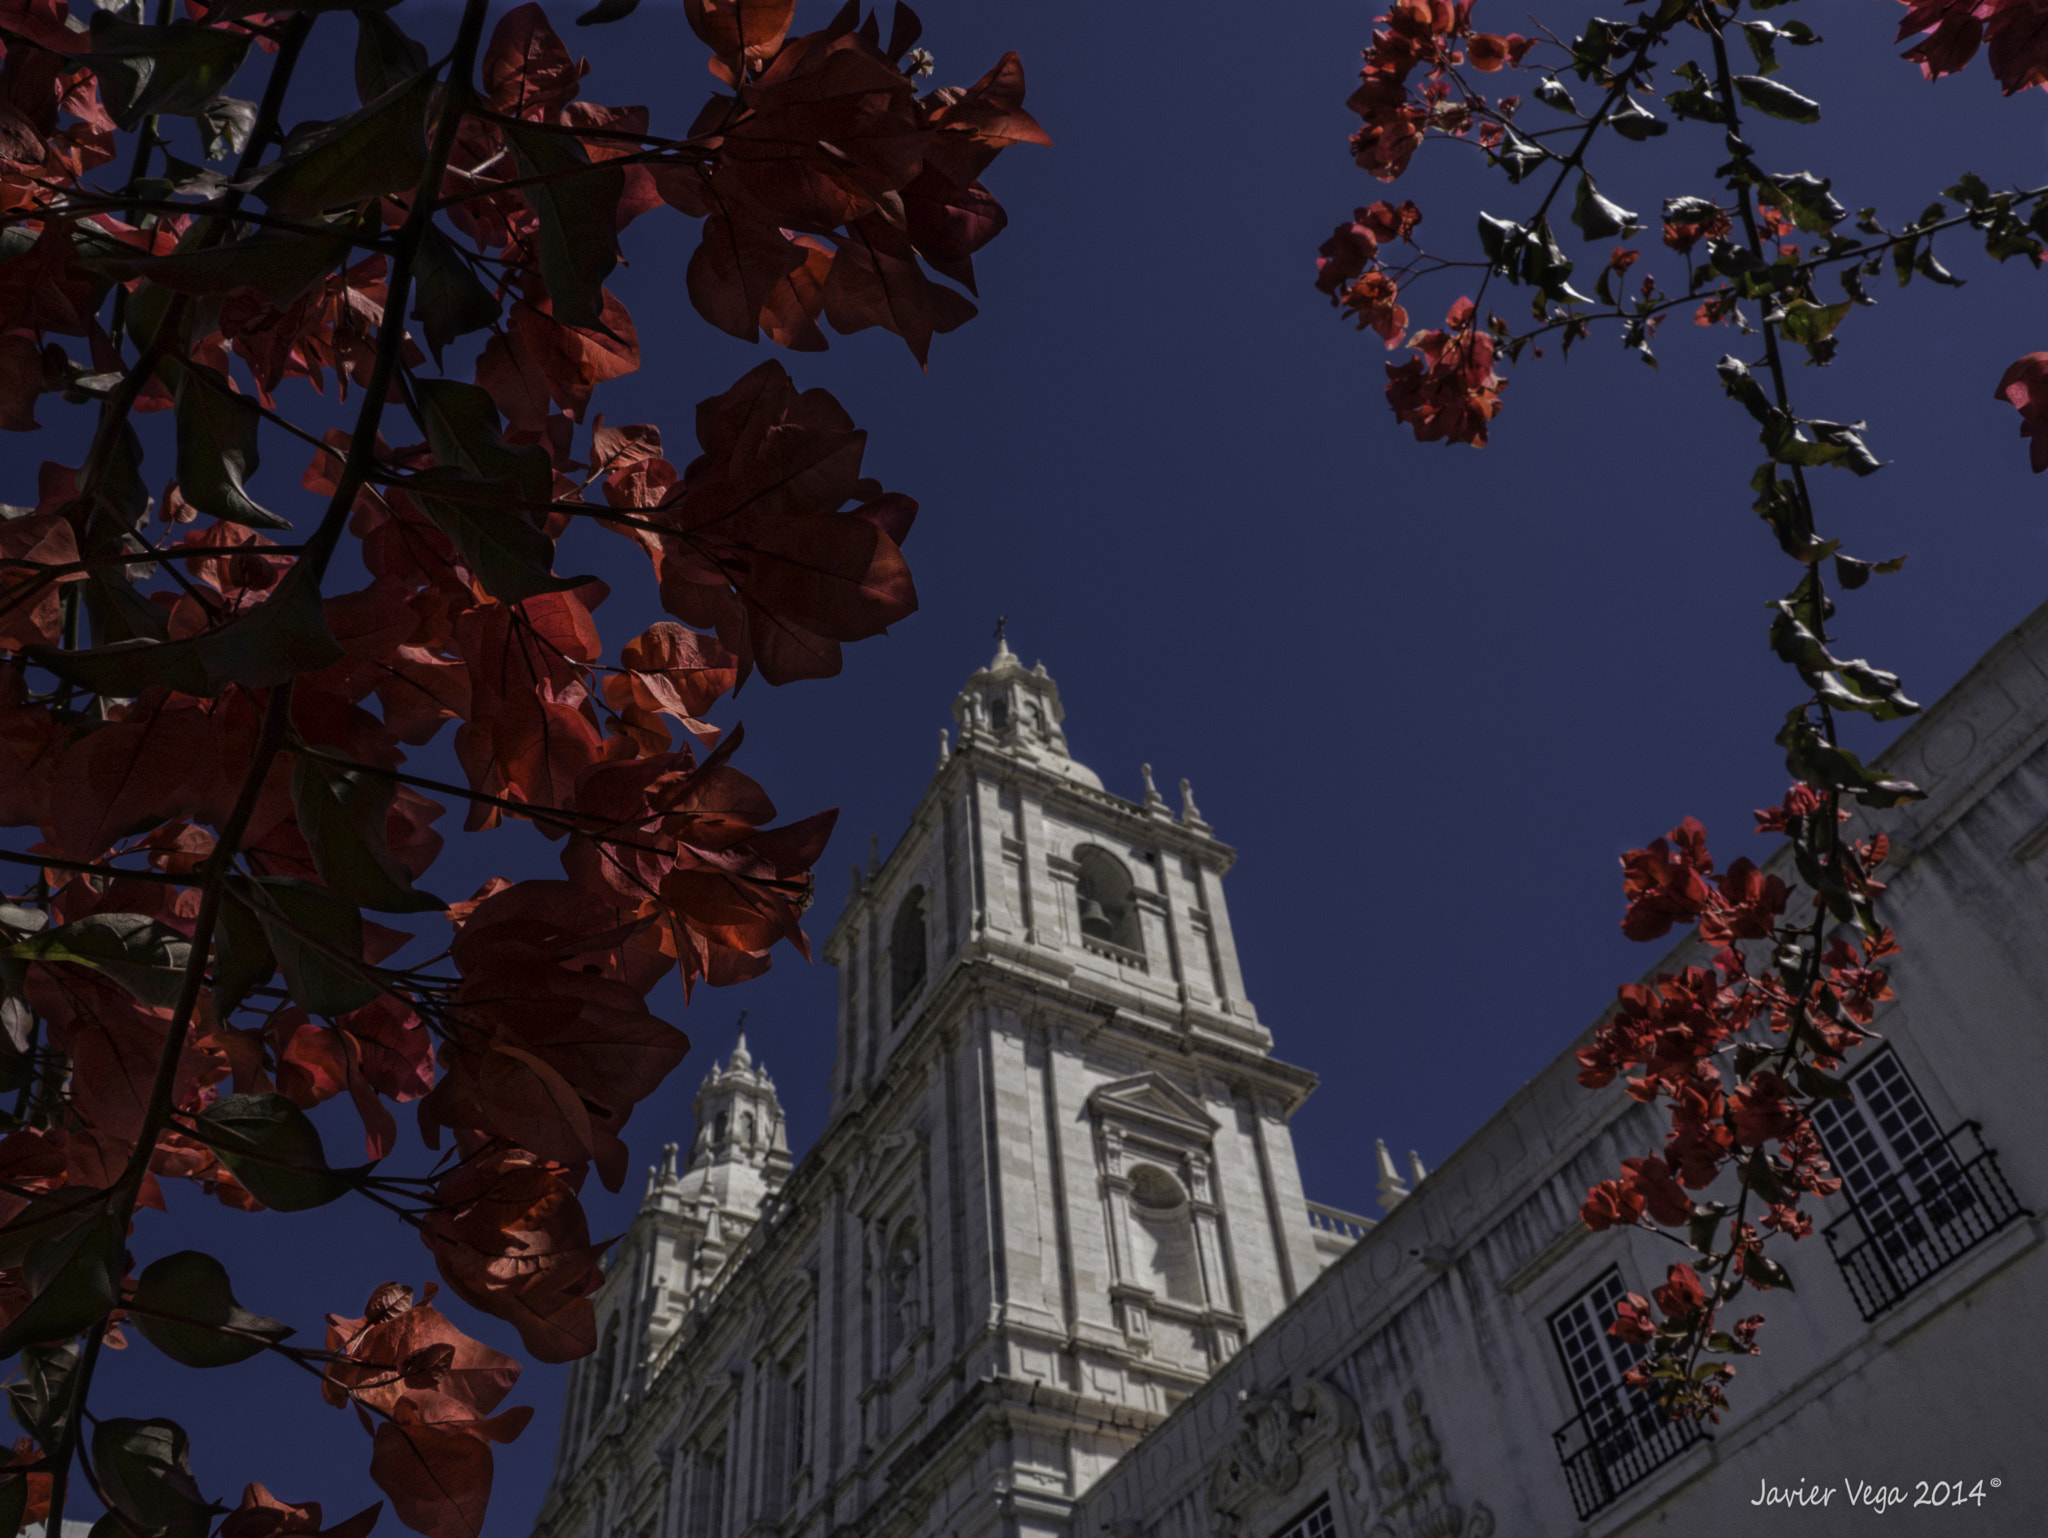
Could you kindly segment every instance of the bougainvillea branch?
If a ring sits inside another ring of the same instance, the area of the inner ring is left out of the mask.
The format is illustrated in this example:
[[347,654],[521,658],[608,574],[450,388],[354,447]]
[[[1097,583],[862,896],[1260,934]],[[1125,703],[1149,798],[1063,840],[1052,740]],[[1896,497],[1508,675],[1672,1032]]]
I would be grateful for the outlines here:
[[[309,1373],[371,1433],[370,1471],[402,1521],[431,1538],[475,1538],[485,1523],[495,1446],[524,1430],[515,1359],[471,1339],[410,1284],[388,1282],[313,1349],[235,1297],[228,1261],[171,1243],[162,1182],[182,1180],[247,1213],[365,1200],[415,1231],[447,1288],[552,1362],[592,1351],[599,1256],[576,1194],[589,1172],[619,1189],[627,1119],[689,1048],[647,1005],[653,987],[744,982],[800,930],[833,813],[781,824],[766,792],[732,764],[744,736],[705,717],[756,672],[771,684],[838,673],[843,646],[882,632],[917,604],[902,550],[918,506],[861,474],[865,437],[838,401],[766,361],[695,411],[696,453],[674,464],[655,424],[605,425],[594,392],[645,362],[631,314],[609,287],[627,227],[656,214],[699,223],[685,287],[702,318],[737,338],[817,351],[833,331],[889,330],[915,355],[975,314],[973,257],[1007,222],[980,177],[1010,144],[1043,144],[1014,54],[971,86],[919,91],[918,19],[898,4],[887,34],[855,5],[798,34],[791,0],[686,7],[719,87],[680,137],[657,132],[646,109],[585,101],[586,71],[535,3],[500,17],[467,0],[439,59],[383,3],[112,5],[75,17],[61,0],[0,1],[0,430],[29,433],[54,406],[95,413],[81,463],[48,462],[0,523],[0,826],[22,830],[20,889],[0,898],[0,1277],[0,1356],[19,1359],[13,1408],[29,1434],[0,1473],[0,1535],[63,1518],[81,1476],[124,1534],[322,1532],[320,1512],[251,1484],[232,1512],[199,1490],[177,1422],[94,1417],[87,1406],[102,1347],[128,1330],[195,1370],[266,1357]],[[455,903],[422,887],[445,841],[430,793],[464,803],[469,834],[523,819],[560,845],[560,874],[497,878]],[[608,656],[594,617],[608,585],[558,571],[558,542],[595,523],[643,554],[668,615]],[[350,49],[358,108],[282,132],[301,71]],[[320,511],[295,526],[259,453],[291,441],[313,450],[298,484]],[[365,1162],[331,1161],[309,1110],[344,1098],[362,1123]],[[394,1104],[413,1104],[432,1161],[400,1173]],[[460,781],[402,767],[445,732]],[[358,1538],[379,1520],[375,1507],[323,1531]],[[151,451],[174,467],[153,496],[141,470]],[[227,94],[268,57],[258,102]],[[607,0],[581,22],[620,22],[633,4]]]
[[[1786,879],[1741,859],[1718,876],[1696,822],[1624,857],[1628,935],[1649,941],[1692,928],[1714,960],[1627,987],[1580,1061],[1589,1088],[1625,1079],[1629,1095],[1670,1111],[1667,1143],[1592,1189],[1583,1216],[1593,1228],[1648,1228],[1692,1251],[1650,1299],[1631,1294],[1612,1332],[1649,1349],[1631,1379],[1680,1416],[1719,1418],[1734,1357],[1754,1353],[1761,1315],[1721,1324],[1741,1291],[1791,1285],[1765,1235],[1796,1239],[1812,1231],[1801,1199],[1837,1190],[1811,1116],[1818,1101],[1850,1093],[1836,1073],[1892,993],[1885,962],[1899,946],[1876,912],[1886,836],[1850,838],[1843,825],[1919,796],[1842,745],[1837,719],[1855,713],[1886,723],[1918,711],[1894,673],[1835,653],[1835,597],[1899,570],[1904,560],[1855,557],[1822,530],[1812,473],[1832,466],[1860,479],[1882,468],[1857,424],[1802,413],[1787,362],[1796,347],[1813,366],[1833,361],[1853,312],[1876,303],[1868,280],[1959,282],[1935,254],[1936,239],[1974,230],[1992,258],[2041,265],[2048,236],[2048,187],[1998,191],[1967,173],[1895,232],[1866,207],[1852,218],[1824,175],[1765,168],[1794,156],[1798,126],[1818,121],[1822,107],[1779,78],[1785,61],[1822,41],[1804,21],[1776,19],[1786,0],[1657,0],[1624,22],[1593,17],[1571,38],[1482,33],[1469,0],[1400,0],[1379,19],[1350,105],[1364,121],[1350,143],[1355,163],[1383,183],[1402,179],[1430,141],[1476,148],[1513,189],[1533,179],[1544,189],[1527,215],[1479,214],[1476,253],[1452,254],[1420,244],[1423,211],[1414,201],[1363,206],[1322,245],[1315,283],[1333,305],[1407,357],[1386,366],[1388,404],[1419,441],[1484,446],[1504,404],[1502,368],[1607,332],[1654,367],[1653,339],[1673,310],[1750,340],[1715,365],[1725,394],[1753,420],[1765,458],[1750,479],[1751,504],[1798,575],[1773,606],[1767,642],[1801,684],[1777,737],[1794,787],[1758,824],[1784,839]],[[1982,43],[2006,93],[2048,84],[2048,43],[2020,0],[1975,6],[1910,5],[1898,37],[1929,80],[1963,69]],[[1650,155],[1660,170],[1696,179],[1661,205],[1661,244],[1684,263],[1684,282],[1669,291],[1638,268],[1644,219],[1601,193],[1599,175],[1616,153]],[[1995,388],[2019,412],[2036,472],[2048,467],[2048,351],[2016,360]],[[1477,289],[1450,301],[1442,327],[1410,329],[1418,287],[1478,272]],[[1568,192],[1577,237],[1604,252],[1589,294],[1550,219]],[[1534,74],[1533,101],[1554,120],[1532,128],[1519,95],[1492,95],[1489,75]],[[1485,305],[1496,284],[1527,290],[1529,317],[1519,324]],[[1582,112],[1566,76],[1599,91],[1597,105]],[[1831,274],[1844,297],[1830,301],[1815,285]]]

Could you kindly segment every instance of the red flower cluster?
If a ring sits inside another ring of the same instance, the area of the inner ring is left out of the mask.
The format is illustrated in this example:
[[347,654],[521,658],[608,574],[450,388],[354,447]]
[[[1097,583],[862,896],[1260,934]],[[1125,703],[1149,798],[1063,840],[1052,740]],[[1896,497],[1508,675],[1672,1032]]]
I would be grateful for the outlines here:
[[1730,215],[1715,204],[1699,198],[1678,199],[1668,207],[1662,230],[1662,241],[1668,247],[1682,254],[1691,251],[1699,242],[1719,239],[1730,233],[1733,227]]
[[1358,320],[1359,328],[1376,330],[1390,348],[1400,344],[1408,323],[1408,312],[1397,303],[1399,290],[1394,278],[1379,267],[1379,248],[1396,238],[1407,242],[1422,216],[1412,201],[1396,206],[1383,200],[1355,211],[1353,222],[1339,226],[1320,249],[1316,287]]
[[[599,1254],[577,1195],[589,1171],[619,1189],[628,1119],[689,1048],[647,1001],[672,970],[686,989],[752,979],[799,929],[835,813],[786,824],[706,712],[757,672],[771,684],[836,674],[845,644],[880,633],[917,607],[903,548],[918,506],[862,473],[866,437],[836,400],[767,362],[696,409],[697,453],[668,462],[656,427],[586,422],[596,386],[641,364],[634,319],[607,289],[624,229],[668,207],[702,221],[683,282],[702,316],[735,336],[818,350],[822,330],[889,329],[917,355],[975,313],[973,258],[1008,222],[981,178],[1009,144],[1045,143],[1012,53],[971,86],[918,91],[917,17],[897,5],[889,34],[850,5],[818,32],[790,36],[795,0],[686,0],[720,88],[678,138],[653,134],[648,110],[582,100],[587,70],[532,2],[487,23],[479,0],[439,60],[365,0],[354,111],[286,133],[276,117],[314,15],[190,2],[186,19],[89,37],[60,0],[0,0],[0,430],[31,431],[44,394],[96,400],[102,427],[86,465],[46,464],[0,537],[0,813],[31,857],[0,923],[8,970],[0,1081],[19,1100],[0,1144],[0,1325],[16,1350],[117,1329],[123,1316],[181,1363],[297,1346],[233,1325],[209,1332],[150,1288],[198,1288],[232,1318],[225,1266],[193,1251],[170,1272],[128,1278],[122,1223],[181,1179],[237,1209],[305,1210],[359,1189],[404,1208],[455,1295],[514,1326],[534,1356],[558,1363],[592,1351]],[[325,1390],[374,1430],[373,1472],[405,1522],[434,1538],[476,1538],[489,1494],[492,1444],[518,1435],[529,1412],[500,1408],[519,1369],[394,1284],[357,1319],[330,1318]],[[420,889],[443,844],[432,792],[466,798],[470,831],[522,819],[562,847],[560,879],[496,880],[458,904]],[[596,621],[606,584],[556,573],[556,543],[578,519],[602,523],[642,547],[668,614],[608,658]],[[347,1097],[373,1163],[393,1153],[401,1103],[445,1159],[413,1181],[329,1163],[309,1110]],[[330,506],[298,531],[253,499],[259,443],[282,424],[323,445],[301,483]],[[115,157],[114,133],[195,111],[204,176],[145,129],[131,186],[112,199],[80,180]],[[337,395],[362,392],[359,436],[278,422],[278,394],[333,373]],[[321,1514],[251,1485],[221,1538],[322,1533]],[[47,1518],[55,1440],[41,1433],[0,1478],[0,1507]],[[153,507],[130,412],[174,411],[177,472]],[[392,962],[413,935],[374,916],[444,913],[456,929],[443,966]],[[467,789],[411,774],[407,755],[449,729]],[[259,47],[276,55],[264,106],[213,96]],[[207,1526],[178,1430],[164,1483]],[[470,380],[436,372],[451,342],[481,341]],[[1374,240],[1407,235],[1413,207],[1372,215]],[[92,210],[134,200],[138,225]],[[326,1532],[360,1538],[375,1510]]]
[[1676,924],[1699,923],[1701,939],[1716,944],[1771,937],[1776,919],[1785,909],[1788,889],[1780,878],[1763,874],[1748,858],[1737,859],[1716,885],[1708,885],[1715,865],[1705,843],[1705,830],[1695,819],[1687,818],[1665,838],[1622,856],[1627,907],[1621,926],[1631,940],[1645,941],[1663,937]]
[[2019,411],[2021,435],[2029,440],[2029,457],[2032,470],[2037,474],[2048,468],[2048,352],[2034,352],[2012,363],[2001,377],[1994,391],[1995,397],[2006,401]]
[[[1783,881],[1740,859],[1718,879],[1703,827],[1689,817],[1664,838],[1622,856],[1627,906],[1623,929],[1633,939],[1657,940],[1679,925],[1694,925],[1699,939],[1720,946],[1712,966],[1691,966],[1619,989],[1616,1009],[1577,1054],[1581,1084],[1597,1089],[1624,1077],[1631,1098],[1668,1106],[1671,1124],[1662,1154],[1624,1159],[1620,1176],[1592,1186],[1580,1214],[1590,1229],[1641,1226],[1684,1230],[1707,1261],[1721,1264],[1723,1280],[1707,1289],[1692,1266],[1677,1266],[1655,1296],[1664,1321],[1652,1324],[1646,1300],[1632,1296],[1622,1305],[1611,1332],[1630,1343],[1656,1345],[1661,1357],[1639,1368],[1630,1380],[1708,1415],[1718,1414],[1727,1365],[1687,1377],[1697,1353],[1754,1354],[1759,1316],[1746,1319],[1730,1334],[1713,1333],[1714,1312],[1741,1284],[1764,1289],[1786,1285],[1785,1272],[1763,1254],[1763,1230],[1804,1238],[1813,1228],[1800,1198],[1839,1190],[1808,1112],[1814,1094],[1841,1092],[1826,1079],[1891,994],[1888,974],[1874,963],[1898,951],[1889,929],[1881,929],[1857,950],[1840,937],[1816,953],[1815,930],[1781,928],[1789,894]],[[1794,784],[1780,805],[1757,812],[1759,830],[1810,835],[1828,818],[1827,834],[1835,834],[1830,802],[1808,785]],[[1869,875],[1889,853],[1882,835],[1867,843],[1833,843],[1836,878],[1861,897],[1879,889]],[[1725,1250],[1712,1247],[1728,1204],[1694,1199],[1731,1169],[1764,1210],[1755,1223],[1738,1213],[1727,1222]],[[1743,941],[1770,945],[1770,966],[1752,976]]]
[[1446,329],[1421,332],[1409,342],[1415,355],[1398,365],[1388,363],[1386,394],[1398,420],[1411,426],[1419,442],[1447,441],[1484,447],[1488,423],[1499,412],[1504,381],[1494,372],[1495,346],[1492,336],[1477,326],[1474,305],[1469,298],[1461,298],[1446,316]]
[[533,1416],[529,1406],[494,1413],[520,1376],[519,1362],[464,1335],[431,1304],[431,1285],[416,1304],[412,1287],[387,1282],[373,1293],[362,1318],[328,1315],[327,1348],[339,1357],[328,1366],[322,1389],[330,1403],[377,1412],[371,1473],[391,1498],[401,1520],[423,1533],[480,1533],[492,1483],[492,1444],[513,1441]]
[[[1394,181],[1404,172],[1429,127],[1460,134],[1470,125],[1470,106],[1447,102],[1446,71],[1465,60],[1457,45],[1465,42],[1473,68],[1488,73],[1519,63],[1535,43],[1531,38],[1472,33],[1470,21],[1471,0],[1400,0],[1382,17],[1364,57],[1360,84],[1346,104],[1365,121],[1350,141],[1356,164],[1381,181]],[[1411,92],[1408,80],[1417,68],[1427,69],[1427,83],[1421,92]]]
[[1908,7],[1895,40],[1923,39],[1902,56],[1918,64],[1925,79],[1934,80],[1961,70],[1987,42],[1989,67],[2006,95],[2048,84],[2048,33],[2043,30],[2040,6],[2033,0],[1900,0]]

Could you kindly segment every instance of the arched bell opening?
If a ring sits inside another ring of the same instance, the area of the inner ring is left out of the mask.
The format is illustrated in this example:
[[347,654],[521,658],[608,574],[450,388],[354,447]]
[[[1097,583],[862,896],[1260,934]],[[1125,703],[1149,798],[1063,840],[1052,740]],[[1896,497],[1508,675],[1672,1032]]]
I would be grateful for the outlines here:
[[1099,846],[1088,845],[1075,850],[1075,859],[1080,869],[1077,884],[1078,916],[1083,939],[1144,955],[1142,923],[1135,898],[1135,883],[1129,869],[1115,856]]

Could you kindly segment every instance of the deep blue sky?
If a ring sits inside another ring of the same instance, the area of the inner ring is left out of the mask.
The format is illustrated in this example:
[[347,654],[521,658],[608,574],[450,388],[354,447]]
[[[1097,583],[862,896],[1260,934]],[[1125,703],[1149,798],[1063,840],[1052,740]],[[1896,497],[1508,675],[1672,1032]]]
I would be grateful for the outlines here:
[[[822,939],[871,832],[892,844],[927,781],[949,701],[1006,611],[1014,647],[1058,678],[1074,751],[1127,796],[1149,760],[1163,785],[1190,776],[1205,814],[1242,857],[1227,887],[1249,989],[1283,1056],[1323,1075],[1293,1130],[1311,1196],[1371,1211],[1370,1138],[1440,1161],[1654,957],[1620,939],[1616,855],[1693,813],[1729,857],[1754,846],[1746,812],[1775,798],[1784,776],[1770,738],[1796,684],[1766,653],[1764,605],[1793,575],[1748,506],[1754,427],[1716,388],[1712,361],[1741,338],[1667,327],[1658,374],[1599,340],[1519,370],[1487,451],[1416,445],[1384,409],[1379,342],[1343,328],[1312,287],[1314,249],[1338,219],[1384,192],[1348,163],[1344,106],[1373,9],[953,0],[923,8],[940,80],[965,83],[1014,46],[1056,148],[1013,151],[989,177],[1013,225],[979,260],[984,315],[935,345],[927,377],[897,341],[874,331],[786,361],[800,384],[830,386],[871,434],[869,471],[924,503],[909,549],[924,607],[890,637],[854,648],[842,678],[776,692],[755,684],[718,719],[747,721],[743,759],[790,815],[844,808],[808,929]],[[1930,699],[2048,592],[2048,513],[1994,381],[2013,356],[2048,345],[2036,275],[1953,248],[1961,293],[1875,284],[1882,308],[1853,316],[1838,365],[1797,380],[1810,415],[1869,419],[1881,476],[1819,475],[1825,520],[1866,557],[1912,554],[1905,573],[1850,597],[1840,623],[1848,650],[1900,671]],[[1821,0],[1801,8],[1829,45],[1787,55],[1786,81],[1824,100],[1822,124],[1756,128],[1767,164],[1832,173],[1841,200],[1905,221],[1963,170],[2031,184],[2046,179],[2042,98],[2001,101],[1983,68],[1930,88],[1894,56],[1894,7]],[[371,1497],[359,1430],[284,1366],[260,1361],[196,1382],[138,1345],[112,1363],[106,1409],[187,1418],[204,1487],[232,1500],[250,1477],[340,1516]],[[377,1281],[430,1275],[426,1252],[367,1210],[241,1219],[177,1194],[209,1243],[265,1245],[233,1266],[243,1301],[316,1333],[321,1310],[355,1313]],[[701,994],[683,1022],[701,1046],[630,1128],[640,1163],[689,1134],[688,1098],[743,1006],[803,1148],[822,1123],[834,977],[787,954],[761,983]],[[619,287],[658,366],[598,392],[610,421],[660,421],[685,460],[690,408],[764,356],[705,328],[681,294],[694,224],[658,214],[632,230]],[[710,85],[677,7],[650,0],[625,24],[565,35],[593,58],[590,99],[651,104],[657,126],[682,130]],[[1465,255],[1475,209],[1514,214],[1535,197],[1480,175],[1471,152],[1439,148],[1406,183],[1437,246]],[[1617,162],[1602,190],[1646,213],[1667,193],[1711,193],[1716,131],[1689,126]],[[531,1368],[518,1396],[541,1410],[525,1440],[502,1455],[492,1532],[523,1534],[550,1470],[561,1371]],[[491,872],[552,874],[552,849],[522,829],[448,854],[429,884],[454,898]],[[654,616],[645,569],[599,539],[586,550],[621,590],[598,617],[614,645]],[[594,1223],[609,1233],[629,1221],[639,1181],[617,1198],[591,1188]],[[324,20],[316,36],[345,80],[348,25]],[[1534,30],[1502,0],[1480,0],[1483,25]],[[145,1221],[139,1256],[192,1241]],[[1458,288],[1410,298],[1418,323],[1434,321]],[[453,11],[399,9],[417,31],[446,31]],[[1679,262],[1651,243],[1643,268],[1676,278]],[[47,450],[15,443],[10,481]],[[1563,31],[1584,18],[1567,5],[1538,13]],[[346,1116],[327,1120],[336,1158],[350,1134]]]

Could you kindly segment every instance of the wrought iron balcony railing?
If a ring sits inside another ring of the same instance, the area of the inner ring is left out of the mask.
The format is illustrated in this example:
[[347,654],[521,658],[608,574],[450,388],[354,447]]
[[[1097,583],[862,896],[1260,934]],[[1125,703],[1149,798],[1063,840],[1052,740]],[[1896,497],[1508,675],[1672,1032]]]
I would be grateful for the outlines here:
[[1624,1384],[1614,1385],[1553,1434],[1578,1517],[1585,1520],[1612,1502],[1623,1492],[1706,1435],[1697,1422],[1671,1418],[1647,1395]]
[[1865,1192],[1850,1193],[1850,1211],[1827,1226],[1823,1233],[1865,1321],[1871,1321],[1917,1287],[2018,1218],[2033,1215],[2016,1198],[1998,1165],[1994,1151],[1983,1147],[1979,1123],[1967,1121]]

